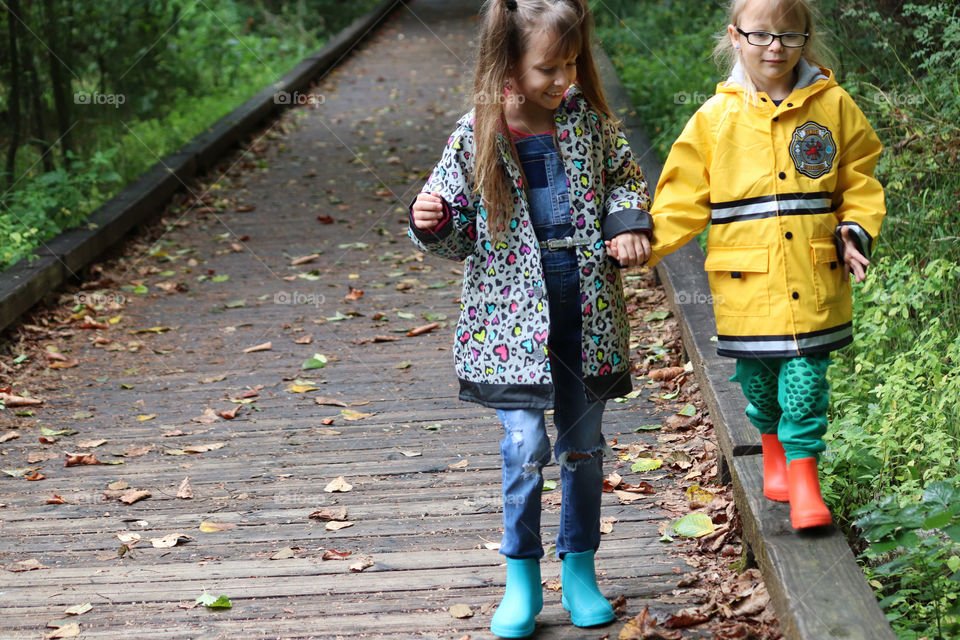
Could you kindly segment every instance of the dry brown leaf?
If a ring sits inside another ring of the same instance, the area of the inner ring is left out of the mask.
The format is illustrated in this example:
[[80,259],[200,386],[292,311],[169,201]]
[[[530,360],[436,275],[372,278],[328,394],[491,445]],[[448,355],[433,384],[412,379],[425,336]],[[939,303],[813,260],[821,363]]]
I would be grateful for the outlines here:
[[342,560],[347,558],[351,553],[350,551],[340,551],[333,549],[328,549],[323,552],[321,559],[324,560]]
[[337,399],[328,397],[321,396],[315,398],[316,404],[321,405],[327,405],[343,407],[348,407],[349,405],[347,403]]
[[633,618],[627,622],[618,635],[619,640],[681,640],[682,636],[681,632],[657,628],[657,621],[649,615],[649,606],[644,606],[643,610]]
[[604,478],[603,485],[603,492],[609,493],[620,486],[622,482],[622,477],[615,472],[611,472],[608,476]]
[[435,329],[439,328],[440,324],[437,322],[433,322],[428,324],[417,327],[407,332],[406,336],[411,337],[421,335],[432,331]]
[[218,443],[214,443],[203,445],[194,445],[184,446],[182,450],[187,453],[202,453],[219,449],[225,446],[225,443],[220,442]]
[[243,353],[251,353],[272,350],[272,342],[267,342],[255,346],[249,347],[243,350]]
[[6,407],[11,407],[32,406],[41,404],[43,400],[35,398],[18,396],[3,392],[0,392],[0,402],[4,403]]
[[128,449],[123,453],[123,457],[138,457],[150,452],[155,448],[151,445],[144,445],[139,447],[135,446]]
[[344,476],[339,476],[325,486],[324,491],[327,492],[349,492],[353,487],[345,480]]
[[351,527],[356,523],[348,521],[328,521],[324,528],[328,531],[337,531],[346,528]]
[[643,499],[643,494],[630,492],[619,490],[614,490],[613,492],[618,498],[622,504],[627,503],[627,504],[635,501]]
[[120,480],[109,484],[108,489],[115,491],[122,491],[131,487],[126,481]]
[[374,562],[372,558],[367,556],[361,558],[357,561],[349,566],[349,570],[356,572],[361,572],[370,567],[373,566]]
[[342,507],[334,508],[326,507],[310,514],[307,518],[317,519],[323,521],[334,520],[343,521],[347,519],[347,511],[346,507]]
[[695,608],[684,608],[679,610],[667,619],[664,623],[664,627],[670,629],[675,629],[684,628],[700,624],[709,620],[710,616]]
[[68,502],[61,496],[57,494],[53,494],[53,497],[45,500],[45,504],[67,504]]
[[64,611],[65,615],[82,615],[92,610],[92,603],[86,603],[69,607]]
[[96,465],[101,464],[94,454],[77,454],[65,453],[65,462],[64,466],[67,467],[83,465]]
[[276,552],[271,557],[270,555],[270,560],[276,560],[289,559],[295,557],[295,553],[292,548],[288,547],[284,547]]
[[79,365],[79,361],[76,359],[66,361],[56,361],[51,363],[48,367],[50,369],[66,369],[75,367]]
[[43,565],[37,559],[31,558],[6,565],[6,570],[13,572],[23,572],[48,568]]
[[349,289],[349,293],[344,297],[345,301],[354,301],[360,299],[364,295],[364,291],[350,286]]
[[19,437],[19,432],[15,431],[11,431],[0,436],[0,443],[6,442]]
[[59,453],[52,451],[36,451],[28,454],[27,461],[30,464],[35,464],[59,457]]
[[289,264],[292,266],[297,266],[309,263],[320,258],[320,254],[314,253],[309,255],[298,258],[294,260]]
[[473,617],[474,613],[473,609],[470,606],[462,604],[455,604],[450,607],[449,612],[451,617],[459,619],[464,619]]
[[189,482],[189,477],[185,477],[179,486],[176,495],[177,498],[184,499],[194,499],[194,493],[191,486]]
[[684,372],[684,367],[667,367],[665,368],[655,369],[648,372],[647,377],[652,380],[661,381],[672,380]]
[[47,639],[57,639],[72,638],[78,636],[80,633],[80,627],[78,623],[69,623],[58,628],[53,632],[43,637]]
[[160,538],[151,538],[150,541],[154,548],[170,548],[175,546],[181,542],[185,542],[194,538],[182,533],[177,532],[166,535]]
[[296,344],[312,344],[312,334],[308,334],[304,336],[293,341]]
[[119,500],[127,504],[132,504],[146,498],[151,497],[151,493],[147,490],[132,490],[120,496]]
[[448,465],[448,468],[453,469],[459,469],[466,468],[469,463],[469,459],[463,459],[459,461]]
[[209,424],[217,421],[220,419],[216,412],[211,408],[207,407],[204,411],[202,415],[191,419],[191,421],[200,423],[205,424]]
[[108,440],[102,439],[100,440],[96,440],[86,441],[81,443],[76,446],[79,448],[95,448],[107,443]]
[[218,415],[222,418],[227,419],[234,419],[242,405],[238,404],[231,409],[218,411]]

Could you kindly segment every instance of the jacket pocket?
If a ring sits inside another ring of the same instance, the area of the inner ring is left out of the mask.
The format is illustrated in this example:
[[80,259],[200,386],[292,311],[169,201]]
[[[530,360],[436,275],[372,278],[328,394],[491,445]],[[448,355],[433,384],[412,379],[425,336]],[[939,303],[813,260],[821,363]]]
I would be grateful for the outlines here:
[[768,277],[769,273],[769,252],[767,246],[713,246],[708,248],[705,267],[713,296],[714,309],[717,316],[769,316],[770,310]]
[[844,277],[843,264],[839,262],[833,236],[820,238],[814,238],[810,240],[812,270],[818,310],[823,310],[833,307],[851,295],[849,280]]

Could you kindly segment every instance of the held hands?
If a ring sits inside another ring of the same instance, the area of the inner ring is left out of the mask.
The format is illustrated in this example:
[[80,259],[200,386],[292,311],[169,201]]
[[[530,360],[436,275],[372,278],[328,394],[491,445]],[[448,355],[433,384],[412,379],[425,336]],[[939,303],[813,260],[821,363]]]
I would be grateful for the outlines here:
[[865,268],[871,263],[857,248],[850,236],[850,229],[844,225],[840,229],[842,238],[844,245],[844,277],[848,278],[852,270],[856,283],[860,283],[864,281],[865,277]]
[[640,231],[623,232],[605,242],[608,254],[619,262],[624,267],[636,266],[644,263],[650,258],[651,252],[650,242],[647,233]]
[[441,196],[436,192],[430,193],[420,193],[413,204],[412,211],[414,225],[421,230],[428,231],[434,229],[443,217],[443,201]]

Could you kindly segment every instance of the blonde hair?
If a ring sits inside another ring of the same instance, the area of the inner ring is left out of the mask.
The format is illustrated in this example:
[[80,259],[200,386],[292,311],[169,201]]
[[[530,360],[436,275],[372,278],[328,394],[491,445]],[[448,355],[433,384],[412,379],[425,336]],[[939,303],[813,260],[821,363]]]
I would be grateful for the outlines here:
[[[519,185],[510,184],[501,162],[497,139],[501,135],[509,137],[504,108],[504,87],[520,63],[530,38],[536,32],[556,34],[552,54],[577,55],[577,85],[592,108],[608,121],[616,121],[604,96],[591,52],[592,20],[586,0],[486,0],[482,10],[477,63],[474,78],[474,158],[475,190],[480,193],[487,216],[487,225],[493,237],[503,230],[519,194]],[[516,156],[514,146],[510,145],[511,153]]]
[[[816,27],[819,20],[819,14],[814,5],[814,0],[761,0],[768,3],[773,14],[778,16],[792,18],[804,25],[802,31],[809,34],[807,41],[802,50],[801,57],[814,66],[833,66],[834,57],[820,37]],[[725,28],[717,37],[717,43],[713,51],[713,57],[718,66],[725,74],[729,75],[739,58],[739,53],[733,46],[728,32]],[[740,27],[740,19],[748,4],[759,0],[730,0],[728,12],[728,23]],[[757,100],[757,88],[748,71],[744,69],[743,85],[745,90],[745,99],[755,104]]]

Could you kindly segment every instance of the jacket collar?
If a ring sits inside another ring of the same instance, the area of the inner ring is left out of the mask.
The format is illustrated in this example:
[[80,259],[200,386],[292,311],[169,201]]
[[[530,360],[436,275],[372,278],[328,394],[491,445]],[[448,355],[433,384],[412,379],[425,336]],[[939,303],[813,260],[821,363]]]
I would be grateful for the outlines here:
[[[802,57],[797,64],[798,78],[790,94],[791,100],[798,101],[828,88],[836,84],[833,73],[830,69],[813,65]],[[745,71],[738,60],[726,81],[717,85],[717,93],[737,93],[743,91],[744,85]]]

